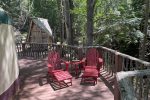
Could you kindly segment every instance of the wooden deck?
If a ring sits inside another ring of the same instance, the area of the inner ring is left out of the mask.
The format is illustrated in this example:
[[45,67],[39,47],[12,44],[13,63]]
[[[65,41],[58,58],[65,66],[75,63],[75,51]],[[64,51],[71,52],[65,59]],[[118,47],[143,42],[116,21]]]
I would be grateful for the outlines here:
[[98,77],[98,81],[97,85],[93,86],[92,84],[88,84],[84,85],[79,82],[81,82],[81,78],[80,77],[78,78],[73,77],[73,85],[68,87],[69,86],[64,85],[64,88],[60,89],[58,87],[57,83],[55,83],[51,82],[51,79],[47,79],[46,75],[47,71],[46,63],[46,59],[38,60],[31,59],[27,58],[29,59],[19,59],[20,73],[21,86],[21,90],[19,91],[19,95],[16,96],[17,100],[114,100],[113,89],[113,85],[112,87],[113,81],[113,77],[103,70],[101,70],[101,75],[99,79]]

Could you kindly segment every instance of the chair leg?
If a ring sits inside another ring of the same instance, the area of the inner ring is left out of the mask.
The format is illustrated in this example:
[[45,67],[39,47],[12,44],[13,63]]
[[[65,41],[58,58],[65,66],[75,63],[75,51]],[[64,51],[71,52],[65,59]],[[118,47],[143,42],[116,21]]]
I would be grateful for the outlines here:
[[76,64],[74,64],[75,70],[75,76],[77,76],[77,68]]
[[70,79],[71,85],[72,87],[72,78]]
[[58,82],[59,84],[60,90],[62,88],[61,83],[62,82]]
[[98,74],[98,77],[100,77],[100,71]]
[[97,85],[97,77],[95,77],[95,82]]
[[96,85],[97,83],[97,77],[96,79]]
[[85,77],[82,77],[82,83],[85,83]]
[[83,76],[81,79],[81,83],[83,83]]

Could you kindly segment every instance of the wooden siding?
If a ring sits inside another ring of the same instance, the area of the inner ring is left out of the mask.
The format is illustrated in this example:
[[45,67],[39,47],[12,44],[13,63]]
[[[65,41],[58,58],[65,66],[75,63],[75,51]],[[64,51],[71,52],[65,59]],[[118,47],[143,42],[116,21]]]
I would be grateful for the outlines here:
[[32,20],[32,22],[30,26],[29,33],[27,37],[27,41],[25,42],[38,43],[51,43],[52,39],[51,41],[52,38],[49,36],[50,35],[42,30],[44,29],[39,28]]

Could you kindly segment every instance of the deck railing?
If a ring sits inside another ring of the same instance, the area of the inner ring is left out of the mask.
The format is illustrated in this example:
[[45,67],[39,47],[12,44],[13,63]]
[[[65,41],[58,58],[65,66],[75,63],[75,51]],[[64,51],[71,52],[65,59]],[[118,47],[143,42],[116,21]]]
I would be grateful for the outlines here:
[[[128,76],[132,85],[131,85],[128,87],[128,85],[123,83],[128,82],[128,80],[127,79],[119,78],[121,80],[119,80],[115,78],[114,87],[115,85],[114,92],[114,100],[134,100],[134,98],[136,98],[135,100],[149,100],[150,98],[150,78],[148,72],[150,73],[150,70],[145,70],[143,69],[150,69],[150,63],[139,59],[116,51],[105,47],[100,46],[102,47],[97,47],[102,54],[104,61],[104,67],[103,69],[109,72],[114,74],[115,77],[117,73],[123,71],[126,73],[125,75],[127,75],[132,72],[136,75],[135,76],[131,75]],[[130,94],[131,97],[132,95],[131,99],[127,99],[125,98],[125,94]],[[132,94],[131,91],[129,91],[123,92],[126,90],[123,90],[126,88],[131,89],[133,88]],[[120,77],[121,74],[119,74],[116,76]],[[139,75],[141,74],[137,72],[142,72],[143,74]],[[125,77],[124,74],[123,74],[121,75]],[[140,70],[144,70],[144,71],[142,71]],[[139,70],[139,71],[135,71],[138,70]],[[119,83],[121,82],[122,84]],[[123,88],[124,86],[124,89],[122,89]],[[149,99],[148,97],[149,95]],[[135,94],[137,95],[134,95]]]
[[[116,73],[122,71],[130,71],[139,70],[150,69],[150,63],[139,59],[119,52],[102,46],[76,46],[66,45],[50,44],[24,43],[22,44],[16,44],[18,55],[18,57],[27,57],[42,58],[47,57],[48,52],[51,50],[56,50],[60,52],[62,57],[63,58],[70,61],[73,60],[81,60],[84,56],[86,54],[86,50],[89,48],[97,48],[98,52],[99,50],[100,55],[103,59],[104,61],[103,70],[108,71],[110,75],[115,76],[116,76]],[[122,91],[120,86],[117,79],[115,77],[114,88],[115,86],[114,90],[115,100],[119,100],[120,99],[119,95],[122,94],[123,91]],[[139,89],[136,89],[140,91],[139,93],[142,93],[143,90],[141,89],[143,85],[137,85],[139,84],[138,80],[136,80],[137,82],[133,84],[132,88],[133,87],[138,86]],[[133,81],[134,82],[134,78],[131,78]],[[147,96],[146,93],[145,95]],[[142,80],[141,82],[143,82]]]
[[16,43],[16,48],[18,55],[19,58],[26,57],[41,58],[43,58],[47,56],[47,55],[49,44],[37,43]]

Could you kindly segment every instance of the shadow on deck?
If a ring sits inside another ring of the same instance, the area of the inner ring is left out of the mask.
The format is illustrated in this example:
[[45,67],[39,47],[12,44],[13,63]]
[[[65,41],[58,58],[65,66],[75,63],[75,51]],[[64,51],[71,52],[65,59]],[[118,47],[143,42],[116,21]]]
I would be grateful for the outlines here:
[[68,87],[67,85],[64,85],[64,88],[62,89],[57,88],[57,83],[53,83],[49,77],[47,80],[46,73],[47,73],[46,60],[42,59],[43,60],[25,59],[19,59],[20,73],[20,81],[21,85],[19,93],[16,97],[17,97],[17,100],[114,100],[113,89],[113,77],[103,70],[101,70],[101,75],[99,79],[98,77],[98,81],[97,85],[93,86],[94,85],[83,85],[79,83],[81,83],[81,79],[80,77],[76,79],[77,78],[73,77],[73,85]]

